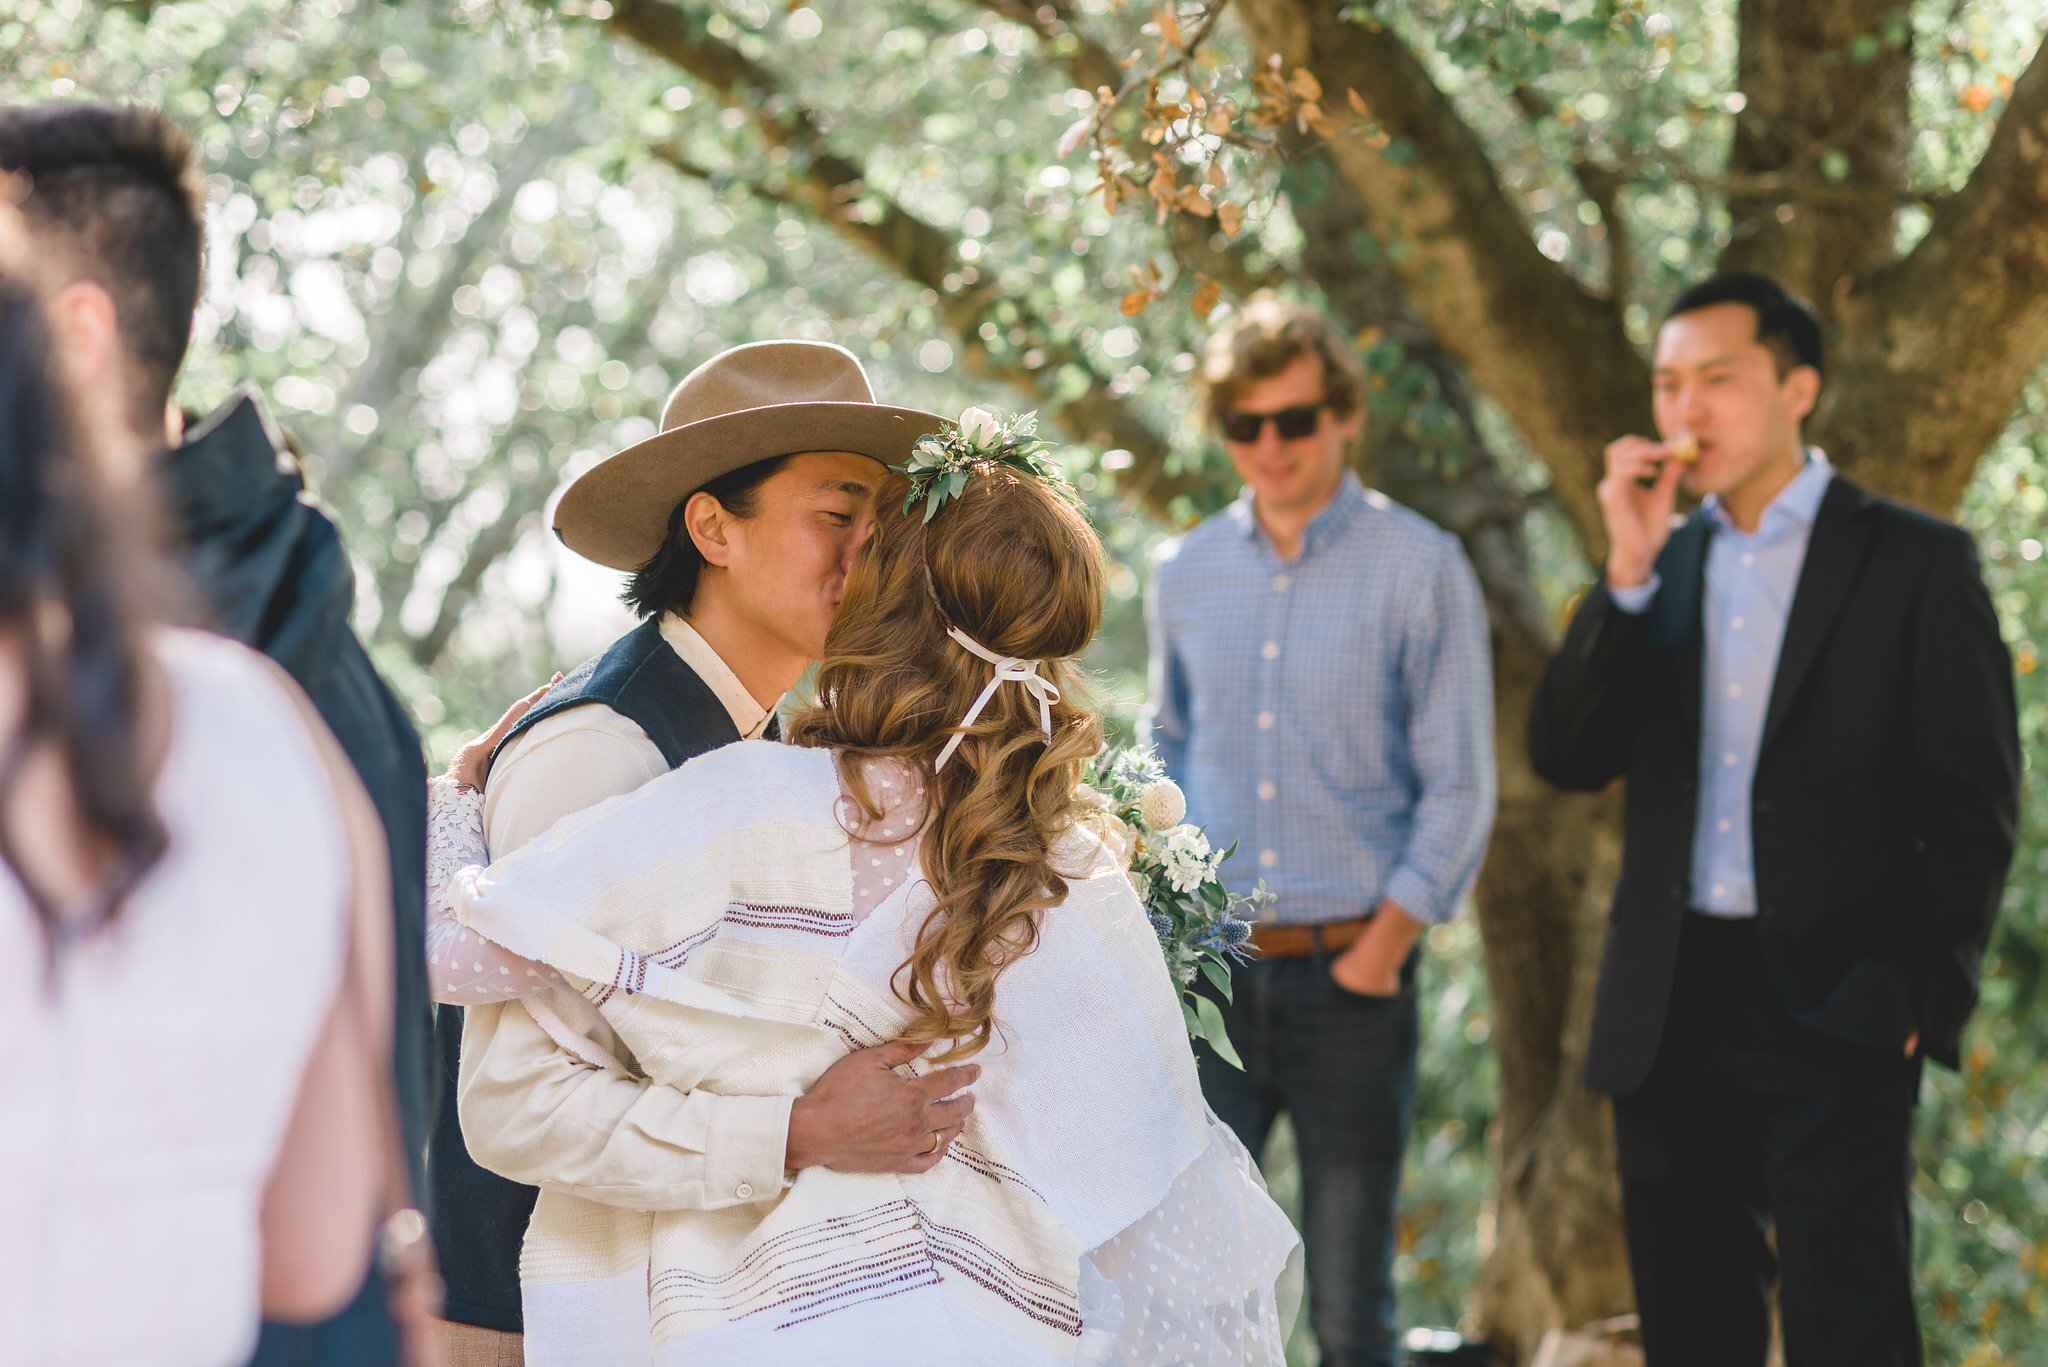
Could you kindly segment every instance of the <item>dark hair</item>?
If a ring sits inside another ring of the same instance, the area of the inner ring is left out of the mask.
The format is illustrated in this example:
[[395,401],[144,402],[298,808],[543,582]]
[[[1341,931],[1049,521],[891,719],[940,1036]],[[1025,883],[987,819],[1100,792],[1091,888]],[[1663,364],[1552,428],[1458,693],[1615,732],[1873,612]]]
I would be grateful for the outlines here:
[[112,857],[83,916],[63,918],[55,899],[29,876],[0,819],[0,857],[16,876],[49,936],[51,951],[113,919],[127,894],[162,855],[168,838],[153,801],[153,768],[143,740],[143,617],[135,605],[127,550],[138,540],[97,492],[90,466],[72,441],[46,369],[47,336],[27,291],[0,280],[0,629],[18,640],[28,696],[17,733],[0,753],[0,812],[14,800],[27,760],[46,744],[60,751],[78,817],[95,843]]
[[188,346],[200,281],[204,193],[191,140],[159,111],[84,103],[53,103],[0,110],[0,168],[24,176],[29,191],[19,207],[40,247],[57,250],[78,273],[105,288],[115,304],[123,344],[138,376],[128,420],[139,432],[156,430]]
[[682,522],[690,498],[701,492],[711,495],[729,513],[743,520],[757,515],[759,488],[791,459],[790,454],[756,461],[708,481],[679,502],[671,512],[663,545],[635,572],[620,595],[625,604],[643,619],[666,612],[687,610],[693,598],[700,570],[706,562]]
[[1348,418],[1359,410],[1364,390],[1364,371],[1351,341],[1330,319],[1312,307],[1264,292],[1254,296],[1208,344],[1202,369],[1205,399],[1211,421],[1219,422],[1250,384],[1281,374],[1301,355],[1315,355],[1321,360],[1326,400],[1338,418]]
[[1757,320],[1756,340],[1772,352],[1780,378],[1792,369],[1805,364],[1824,376],[1822,327],[1810,307],[1768,276],[1732,271],[1714,276],[1681,292],[1666,316],[1666,322],[1683,314],[1726,303],[1745,304],[1754,310]]

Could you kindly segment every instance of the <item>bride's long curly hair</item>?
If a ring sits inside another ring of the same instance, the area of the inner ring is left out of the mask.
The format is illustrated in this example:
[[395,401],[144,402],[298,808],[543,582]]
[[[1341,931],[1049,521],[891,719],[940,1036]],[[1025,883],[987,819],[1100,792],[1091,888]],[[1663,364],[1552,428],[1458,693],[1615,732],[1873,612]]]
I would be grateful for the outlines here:
[[[1084,682],[1074,661],[1100,628],[1105,576],[1102,546],[1084,517],[1061,493],[1037,479],[985,464],[928,525],[920,503],[907,517],[900,509],[908,484],[894,475],[878,495],[878,526],[849,573],[839,613],[827,640],[814,703],[788,729],[792,743],[836,749],[846,787],[868,816],[881,814],[862,773],[869,758],[898,758],[922,772],[929,801],[919,860],[937,899],[896,982],[897,995],[918,1014],[903,1037],[913,1041],[958,1040],[944,1058],[963,1058],[984,1049],[993,1035],[995,979],[1036,945],[1041,914],[1065,898],[1067,887],[1050,854],[1066,827],[1080,770],[1103,743],[1099,719],[1078,701]],[[1046,743],[1037,701],[1018,683],[1002,684],[971,728],[957,725],[991,678],[992,666],[946,636],[950,624],[996,654],[1041,661],[1039,674],[1061,691]],[[932,772],[937,754],[955,733],[964,739],[943,770]]]

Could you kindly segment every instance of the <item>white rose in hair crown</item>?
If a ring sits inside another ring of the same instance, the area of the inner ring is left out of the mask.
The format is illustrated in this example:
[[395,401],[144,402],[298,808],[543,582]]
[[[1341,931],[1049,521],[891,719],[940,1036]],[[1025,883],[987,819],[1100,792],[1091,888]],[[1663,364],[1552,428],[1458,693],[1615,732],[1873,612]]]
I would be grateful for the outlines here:
[[1189,990],[1200,972],[1227,1001],[1231,996],[1231,967],[1249,958],[1250,923],[1237,914],[1240,909],[1254,909],[1272,898],[1262,885],[1250,895],[1233,895],[1223,887],[1217,871],[1237,846],[1216,852],[1201,829],[1182,823],[1188,809],[1184,793],[1167,776],[1151,751],[1105,750],[1089,767],[1075,793],[1075,819],[1099,836],[1124,865],[1164,949],[1168,965],[1182,991],[1181,1004],[1191,1038],[1206,1039],[1220,1058],[1242,1068],[1214,1002]]

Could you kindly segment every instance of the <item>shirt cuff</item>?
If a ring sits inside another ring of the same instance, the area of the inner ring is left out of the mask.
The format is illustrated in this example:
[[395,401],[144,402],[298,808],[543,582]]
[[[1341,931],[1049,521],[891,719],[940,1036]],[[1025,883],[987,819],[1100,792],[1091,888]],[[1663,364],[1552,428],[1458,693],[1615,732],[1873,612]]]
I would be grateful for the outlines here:
[[1455,913],[1456,903],[1442,896],[1424,876],[1412,868],[1404,865],[1396,869],[1388,880],[1382,892],[1382,898],[1395,901],[1409,917],[1425,924],[1433,925],[1448,921]]
[[1608,588],[1608,595],[1620,610],[1630,615],[1640,615],[1647,610],[1661,584],[1661,577],[1654,572],[1643,584],[1624,589]]
[[782,1192],[790,1113],[794,1096],[720,1096],[715,1097],[706,1138],[704,1187],[707,1209],[772,1200]]

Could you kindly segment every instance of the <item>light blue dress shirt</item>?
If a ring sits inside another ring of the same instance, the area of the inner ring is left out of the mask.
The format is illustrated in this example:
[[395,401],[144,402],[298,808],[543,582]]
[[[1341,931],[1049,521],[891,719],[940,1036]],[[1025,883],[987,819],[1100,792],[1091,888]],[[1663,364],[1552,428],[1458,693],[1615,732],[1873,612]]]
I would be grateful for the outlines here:
[[[1751,820],[1751,794],[1764,725],[1789,613],[1801,573],[1813,523],[1833,474],[1822,452],[1809,447],[1806,466],[1767,506],[1753,534],[1738,530],[1712,494],[1701,505],[1714,527],[1704,570],[1702,692],[1698,798],[1695,821],[1690,905],[1701,912],[1732,918],[1757,914]],[[1618,608],[1635,615],[1647,610],[1661,583],[1655,575],[1643,585],[1610,593]]]
[[1155,566],[1147,607],[1152,657],[1152,695],[1139,732],[1186,790],[1190,816],[1219,846],[1241,842],[1221,876],[1231,890],[1246,893],[1262,879],[1278,899],[1265,914],[1278,922],[1314,923],[1365,916],[1387,897],[1422,922],[1452,918],[1479,865],[1496,805],[1487,617],[1475,576],[1454,536],[1347,475],[1333,501],[1306,526],[1301,555],[1283,562],[1254,517],[1250,494],[1165,548]]

